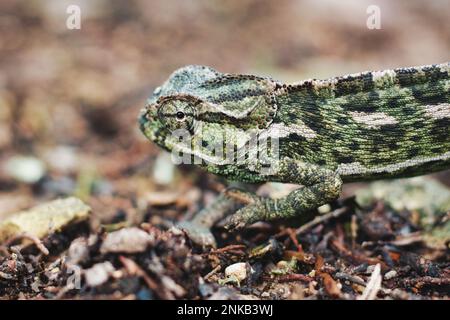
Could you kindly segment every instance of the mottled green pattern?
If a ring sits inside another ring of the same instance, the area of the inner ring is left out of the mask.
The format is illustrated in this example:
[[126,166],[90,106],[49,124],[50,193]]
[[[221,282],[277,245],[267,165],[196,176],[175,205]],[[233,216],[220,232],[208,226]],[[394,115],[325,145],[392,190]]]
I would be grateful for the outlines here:
[[[307,80],[296,84],[286,85],[271,79],[247,75],[222,74],[208,67],[188,66],[174,72],[166,83],[154,92],[140,118],[141,129],[148,138],[167,150],[187,153],[194,159],[205,160],[201,165],[210,172],[235,180],[249,182],[275,181],[296,183],[304,186],[283,199],[276,200],[251,197],[252,201],[230,218],[228,227],[239,227],[254,221],[293,216],[326,203],[338,197],[342,182],[420,175],[450,167],[450,63],[444,64],[356,74],[324,80]],[[259,146],[243,155],[239,152],[251,141],[249,132],[279,139],[279,154],[271,153],[267,162],[255,161],[250,152],[267,152],[267,146]],[[220,145],[228,153],[244,161],[238,164],[217,161],[217,154],[213,146]],[[192,135],[187,142],[171,135],[178,129],[186,129]],[[269,174],[263,174],[263,169],[268,163],[276,169]],[[223,145],[222,138],[234,141],[231,145]],[[193,149],[194,144],[201,148]]]
[[[449,64],[442,65],[386,71],[374,79],[374,73],[370,72],[322,81],[306,81],[298,85],[287,86],[284,93],[277,95],[277,101],[281,107],[275,121],[288,125],[300,120],[317,133],[316,139],[307,139],[301,136],[291,135],[281,143],[283,155],[304,159],[309,162],[336,169],[340,166],[357,162],[366,169],[379,168],[378,172],[369,173],[362,170],[356,174],[341,174],[345,180],[366,180],[370,179],[417,175],[447,168],[450,164],[450,87]],[[380,125],[357,122],[353,114],[384,114],[385,124]],[[410,160],[431,159],[416,165],[395,168],[395,165]],[[428,110],[440,105],[444,110],[441,116],[433,116]],[[383,169],[390,165],[389,171]]]

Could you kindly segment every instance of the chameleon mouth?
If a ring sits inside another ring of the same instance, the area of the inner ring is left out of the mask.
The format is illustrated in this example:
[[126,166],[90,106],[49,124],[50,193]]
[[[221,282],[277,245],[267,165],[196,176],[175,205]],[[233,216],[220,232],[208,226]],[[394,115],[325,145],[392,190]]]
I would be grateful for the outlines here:
[[141,132],[145,133],[145,128],[146,124],[148,121],[148,110],[146,106],[145,108],[141,110],[139,115],[138,118],[139,127],[141,131]]
[[138,121],[139,125],[141,131],[145,133],[145,131],[148,126],[148,124],[154,122],[157,118],[157,107],[156,105],[149,102],[148,101],[144,107],[145,108],[142,108],[138,117]]

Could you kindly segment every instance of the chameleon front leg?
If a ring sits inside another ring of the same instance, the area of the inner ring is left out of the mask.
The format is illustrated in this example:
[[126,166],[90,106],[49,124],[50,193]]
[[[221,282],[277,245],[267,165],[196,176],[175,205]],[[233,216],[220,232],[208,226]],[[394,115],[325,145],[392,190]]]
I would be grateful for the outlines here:
[[293,191],[287,196],[281,199],[257,198],[251,203],[240,209],[234,214],[228,217],[225,226],[228,229],[239,229],[249,224],[259,221],[268,221],[280,218],[288,218],[298,216],[305,212],[316,208],[338,198],[340,194],[342,185],[342,181],[338,174],[331,170],[297,160],[287,158],[279,161],[278,169],[273,179],[281,182],[290,183],[295,183],[303,185],[301,188]]
[[245,200],[249,195],[253,198],[255,194],[241,190],[241,188],[252,189],[256,189],[257,185],[249,185],[241,183],[233,182],[230,186],[217,197],[212,204],[199,211],[191,220],[182,221],[176,225],[181,229],[185,230],[191,240],[197,244],[206,247],[216,247],[216,242],[211,230],[214,225],[228,215],[236,212],[244,204],[251,202],[251,200]]

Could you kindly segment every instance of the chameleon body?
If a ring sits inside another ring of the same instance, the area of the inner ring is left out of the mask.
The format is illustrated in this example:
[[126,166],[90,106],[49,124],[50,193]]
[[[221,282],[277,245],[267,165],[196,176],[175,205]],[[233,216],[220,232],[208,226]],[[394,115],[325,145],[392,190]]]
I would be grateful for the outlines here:
[[[273,79],[247,75],[224,74],[210,68],[201,66],[188,66],[175,71],[161,87],[157,88],[142,111],[139,120],[141,130],[148,138],[167,150],[186,154],[207,170],[232,180],[254,183],[273,181],[303,185],[283,199],[260,198],[245,192],[238,192],[238,197],[247,204],[227,219],[226,227],[238,228],[257,221],[296,216],[336,199],[340,193],[342,183],[356,181],[416,176],[450,168],[450,63],[354,74],[322,80],[307,80],[292,84],[284,84]],[[244,149],[251,143],[251,132],[258,136],[277,140],[277,153],[267,143]],[[217,155],[217,145],[223,146],[224,152],[236,161],[223,161]],[[182,139],[172,133],[178,130],[188,131],[188,139]],[[267,154],[264,161],[248,155],[252,152]],[[222,141],[225,136],[234,143],[228,144]],[[269,163],[272,169],[268,172],[263,170]]]

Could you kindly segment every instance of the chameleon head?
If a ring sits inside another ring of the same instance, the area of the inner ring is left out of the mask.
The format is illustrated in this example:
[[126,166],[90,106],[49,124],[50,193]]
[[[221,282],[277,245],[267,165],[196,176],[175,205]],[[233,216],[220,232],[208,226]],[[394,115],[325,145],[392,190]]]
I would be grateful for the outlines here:
[[148,100],[146,106],[141,112],[139,119],[140,128],[146,137],[163,148],[170,151],[175,143],[171,138],[173,131],[180,130],[186,130],[191,133],[194,127],[195,109],[195,104],[200,101],[192,95],[193,89],[199,85],[199,83],[216,76],[216,71],[207,67],[197,66],[188,66],[183,68],[176,70],[162,86],[156,88]]
[[146,137],[153,141],[165,149],[169,150],[173,150],[173,145],[178,142],[171,138],[176,134],[183,134],[188,135],[193,134],[195,121],[195,101],[190,97],[176,96],[160,97],[156,103],[148,104],[141,112],[139,119],[140,128]]
[[148,101],[147,106],[142,110],[139,120],[141,130],[145,136],[166,150],[187,153],[208,161],[217,160],[217,153],[221,158],[230,150],[235,150],[235,146],[228,150],[217,150],[228,143],[223,140],[239,138],[245,142],[245,132],[252,130],[262,130],[268,127],[276,114],[276,106],[272,94],[276,84],[269,79],[249,76],[222,74],[208,67],[196,66],[187,66],[174,72],[162,86],[156,89]]

